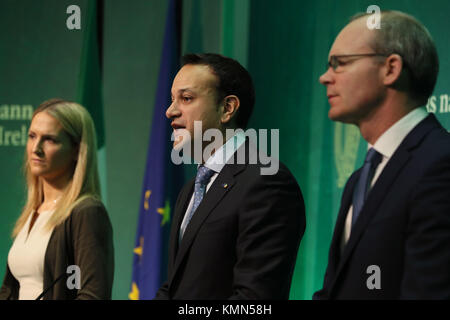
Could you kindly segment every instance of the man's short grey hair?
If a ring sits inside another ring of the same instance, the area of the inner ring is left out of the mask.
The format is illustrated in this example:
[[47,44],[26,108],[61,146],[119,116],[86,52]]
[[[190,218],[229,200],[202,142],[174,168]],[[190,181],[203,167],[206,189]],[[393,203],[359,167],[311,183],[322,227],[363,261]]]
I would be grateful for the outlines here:
[[[433,91],[435,86],[439,69],[439,62],[436,48],[431,36],[425,26],[412,16],[398,11],[381,11],[381,18],[380,29],[373,29],[377,32],[374,41],[371,45],[376,53],[384,54],[388,55],[396,53],[402,57],[404,66],[403,71],[405,71],[409,80],[409,92],[411,96],[423,105],[427,102]],[[349,20],[352,21],[363,17],[373,15],[366,13],[358,13]]]

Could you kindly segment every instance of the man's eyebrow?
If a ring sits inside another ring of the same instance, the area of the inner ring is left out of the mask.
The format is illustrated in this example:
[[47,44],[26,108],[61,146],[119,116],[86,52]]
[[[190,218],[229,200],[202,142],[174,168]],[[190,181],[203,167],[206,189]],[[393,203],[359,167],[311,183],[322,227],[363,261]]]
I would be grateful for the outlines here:
[[172,93],[172,96],[177,95],[181,95],[185,93],[190,93],[194,94],[196,93],[193,89],[189,88],[182,88],[184,89],[179,89],[174,93]]
[[194,92],[195,91],[190,88],[182,88],[184,89],[179,89],[178,92],[181,93],[189,92],[194,93]]

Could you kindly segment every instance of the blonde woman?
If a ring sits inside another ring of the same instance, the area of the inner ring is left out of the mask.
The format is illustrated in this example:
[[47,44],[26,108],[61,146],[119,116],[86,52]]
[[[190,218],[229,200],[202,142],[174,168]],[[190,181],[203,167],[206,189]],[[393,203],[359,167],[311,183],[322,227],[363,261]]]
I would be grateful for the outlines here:
[[58,99],[52,99],[42,103],[35,111],[32,117],[26,149],[25,166],[28,194],[27,201],[13,231],[14,242],[9,252],[7,270],[0,292],[0,299],[111,299],[111,294],[114,266],[112,234],[112,227],[105,208],[100,200],[99,180],[97,168],[95,131],[92,119],[86,109],[78,104]]

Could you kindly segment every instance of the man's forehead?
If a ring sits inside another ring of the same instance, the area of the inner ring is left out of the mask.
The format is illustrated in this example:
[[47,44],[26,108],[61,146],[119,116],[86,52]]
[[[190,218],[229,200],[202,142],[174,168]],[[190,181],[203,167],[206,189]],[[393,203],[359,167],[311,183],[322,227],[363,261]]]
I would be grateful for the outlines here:
[[182,78],[183,80],[192,81],[198,80],[207,81],[213,81],[217,79],[217,78],[212,71],[212,70],[209,66],[205,65],[192,65],[188,64],[188,65],[183,66],[179,71],[176,78]]
[[336,38],[330,51],[330,55],[350,54],[365,53],[369,53],[370,48],[370,44],[374,36],[374,31],[369,29],[366,24],[366,20],[362,17],[358,19],[351,22],[343,28]]
[[205,65],[184,65],[177,74],[174,80],[173,84],[172,89],[178,92],[192,91],[196,91],[214,87],[218,78],[214,75],[209,67]]

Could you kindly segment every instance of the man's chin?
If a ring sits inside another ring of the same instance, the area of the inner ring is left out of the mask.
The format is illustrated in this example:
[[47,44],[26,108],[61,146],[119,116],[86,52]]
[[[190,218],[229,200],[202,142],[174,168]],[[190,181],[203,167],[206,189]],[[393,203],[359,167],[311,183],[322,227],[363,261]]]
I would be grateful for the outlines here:
[[193,150],[194,141],[191,139],[190,135],[181,135],[174,141],[173,145],[173,149],[176,151],[178,151],[185,150],[183,151],[189,150]]
[[328,118],[333,121],[341,121],[341,116],[339,112],[335,112],[337,111],[332,107],[329,111],[328,114]]
[[176,151],[180,151],[186,143],[186,139],[181,139],[178,141],[174,141],[173,144],[173,149]]
[[335,107],[331,107],[328,113],[328,118],[333,121],[336,121],[346,123],[350,123],[349,119],[348,118],[344,113],[340,112],[339,113],[339,109]]

